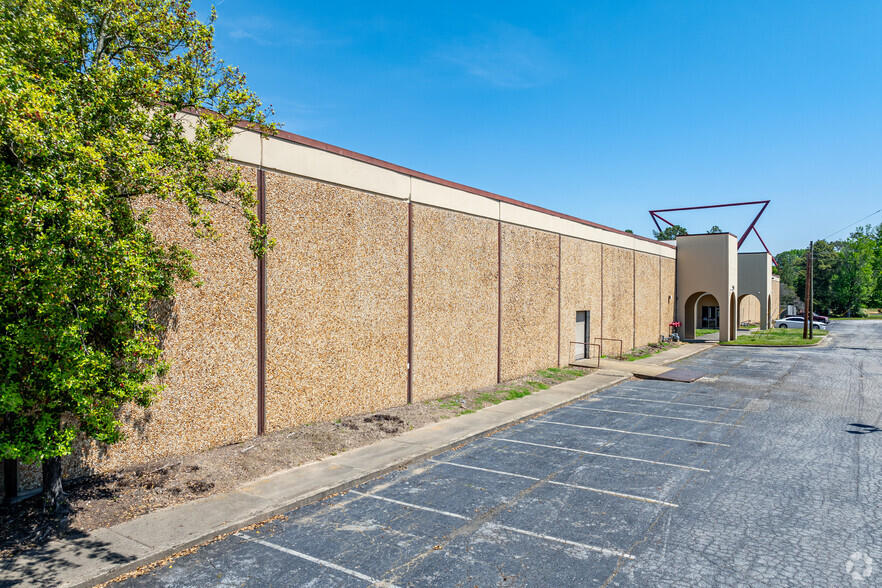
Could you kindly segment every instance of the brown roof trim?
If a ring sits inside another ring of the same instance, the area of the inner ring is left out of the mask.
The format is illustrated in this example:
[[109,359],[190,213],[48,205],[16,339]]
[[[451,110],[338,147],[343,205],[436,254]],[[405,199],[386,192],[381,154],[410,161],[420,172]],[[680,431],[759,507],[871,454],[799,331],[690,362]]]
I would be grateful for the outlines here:
[[676,237],[701,237],[711,235],[729,235],[737,238],[737,235],[735,235],[730,232],[722,232],[718,233],[709,233],[687,234],[679,235]]
[[[376,166],[392,171],[440,185],[485,197],[588,226],[664,246],[673,249],[677,247],[656,240],[623,231],[576,217],[520,201],[490,192],[433,176],[352,151],[285,131],[278,130],[274,136],[291,142],[331,153]],[[253,126],[247,123],[238,123],[238,127],[250,130],[256,130]]]

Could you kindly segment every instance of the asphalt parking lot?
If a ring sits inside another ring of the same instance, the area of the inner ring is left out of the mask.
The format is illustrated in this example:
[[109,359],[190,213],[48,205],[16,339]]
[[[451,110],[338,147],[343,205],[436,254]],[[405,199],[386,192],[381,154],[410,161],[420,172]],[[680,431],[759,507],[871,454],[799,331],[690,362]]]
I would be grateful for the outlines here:
[[227,537],[122,585],[135,586],[802,586],[880,585],[882,554],[880,463],[882,404],[882,321],[837,322],[832,342],[824,348],[717,348],[677,364],[709,375],[691,384],[633,379],[588,398],[288,514],[285,519]]

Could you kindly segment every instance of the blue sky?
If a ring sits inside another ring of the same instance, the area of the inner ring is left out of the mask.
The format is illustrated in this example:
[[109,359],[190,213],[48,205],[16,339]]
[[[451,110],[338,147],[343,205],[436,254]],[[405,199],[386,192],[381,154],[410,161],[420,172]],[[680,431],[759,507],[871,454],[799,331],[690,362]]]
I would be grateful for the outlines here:
[[[522,3],[516,2],[291,2],[222,0],[217,5],[216,43],[219,56],[246,72],[250,86],[274,109],[283,129],[437,176],[647,236],[654,227],[647,210],[754,200],[772,200],[757,227],[773,253],[804,246],[812,239],[847,236],[852,223],[882,207],[882,1],[823,2],[603,1]],[[673,214],[668,218],[698,234],[715,225],[740,236],[757,209],[727,209],[723,212]],[[207,18],[210,2],[194,2],[199,16]],[[741,251],[762,250],[755,237],[750,237]],[[882,212],[863,222],[882,223]]]

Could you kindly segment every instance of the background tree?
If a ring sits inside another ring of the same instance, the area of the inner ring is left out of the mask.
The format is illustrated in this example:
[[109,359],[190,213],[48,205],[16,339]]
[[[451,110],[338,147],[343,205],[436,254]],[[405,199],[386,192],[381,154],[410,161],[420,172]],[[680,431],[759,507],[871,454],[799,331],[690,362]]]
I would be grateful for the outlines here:
[[[793,289],[782,281],[780,282],[779,297],[780,304],[785,306],[789,305],[793,305],[800,311],[804,309],[804,303],[800,298],[793,290]],[[777,312],[777,309],[773,309],[773,312]]]
[[782,284],[786,284],[797,292],[800,292],[796,287],[797,282],[800,275],[804,276],[805,268],[805,249],[794,249],[780,253],[775,256],[777,264],[775,270],[779,276]]
[[[847,239],[831,242],[821,240],[814,243],[814,306],[816,312],[838,315],[852,315],[867,307],[882,307],[882,224],[874,227],[869,225],[856,229]],[[782,290],[785,285],[800,295],[805,290],[806,249],[796,249],[776,254],[778,266],[775,270],[781,279]]]
[[873,252],[872,271],[875,281],[870,294],[868,304],[878,310],[882,310],[882,223],[874,227],[867,227],[867,231],[873,243],[872,248]]
[[718,234],[723,232],[718,225],[713,225],[707,232],[707,234]]
[[668,227],[667,227],[661,231],[653,231],[653,235],[655,239],[660,241],[673,240],[679,235],[684,235],[688,234],[687,229],[679,225],[673,225]]
[[877,277],[874,273],[874,255],[875,243],[869,226],[857,229],[845,242],[841,243],[838,249],[838,258],[837,271],[831,281],[831,297],[830,306],[835,309],[837,313],[849,316],[859,311],[865,304],[869,303],[876,287]]
[[[0,457],[42,463],[47,508],[56,509],[61,503],[60,457],[69,454],[77,436],[112,444],[121,438],[118,408],[126,402],[148,405],[158,391],[155,377],[166,369],[157,340],[161,327],[151,315],[150,304],[172,296],[175,280],[193,280],[190,252],[158,243],[147,228],[151,210],[133,206],[134,199],[173,200],[184,204],[197,235],[214,237],[211,221],[202,204],[219,200],[240,210],[250,228],[254,255],[262,256],[271,244],[255,213],[255,195],[233,166],[220,164],[238,120],[262,126],[267,119],[258,99],[246,88],[244,76],[218,59],[213,48],[213,27],[197,21],[187,0],[6,0],[0,4],[0,221],[0,413]],[[200,117],[182,117],[185,110],[202,113]]]

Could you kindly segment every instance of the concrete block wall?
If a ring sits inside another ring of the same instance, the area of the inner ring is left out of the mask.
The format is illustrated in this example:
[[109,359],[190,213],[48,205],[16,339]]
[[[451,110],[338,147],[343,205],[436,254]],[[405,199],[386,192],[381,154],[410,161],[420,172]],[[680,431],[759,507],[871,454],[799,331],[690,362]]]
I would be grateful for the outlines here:
[[660,280],[661,284],[660,299],[661,318],[659,328],[661,333],[668,335],[671,333],[670,323],[675,322],[676,310],[676,260],[662,257],[659,259],[660,267]]
[[[257,317],[256,290],[257,264],[248,246],[250,239],[242,218],[230,208],[219,204],[206,207],[220,236],[216,241],[193,237],[186,210],[181,205],[145,198],[136,203],[141,209],[154,208],[150,226],[159,240],[168,244],[175,243],[192,251],[196,256],[193,265],[203,283],[200,287],[188,284],[178,286],[172,306],[159,309],[159,318],[167,327],[163,348],[171,369],[161,382],[166,387],[147,411],[130,405],[124,407],[121,415],[127,440],[112,446],[81,442],[75,453],[63,461],[63,476],[70,478],[98,471],[107,471],[171,455],[191,453],[217,446],[240,441],[254,436],[257,410],[255,387],[257,376]],[[40,487],[41,473],[38,464],[19,467],[19,487],[23,490]],[[243,178],[256,184],[254,168],[243,167]]]
[[557,348],[559,306],[558,293],[558,235],[534,229],[502,223],[502,254],[501,377],[503,381],[540,369],[554,366],[558,363]]
[[415,402],[494,384],[497,380],[498,340],[499,263],[498,222],[484,218],[422,205],[414,204],[412,218],[413,250],[413,370],[412,395]]
[[[573,342],[583,342],[592,343],[595,337],[600,337],[603,311],[602,296],[602,247],[600,243],[569,237],[562,237],[561,246],[561,301],[560,318],[561,322],[559,367],[567,365],[573,360],[575,348]],[[589,341],[583,341],[584,334],[575,332],[577,311],[590,311],[589,330]],[[592,356],[594,352],[588,351]]]
[[631,349],[635,342],[635,328],[634,321],[635,281],[634,251],[603,244],[602,249],[602,298],[603,310],[601,318],[601,337],[605,339],[602,346],[602,353],[607,356]]
[[635,252],[634,295],[634,309],[633,313],[634,321],[634,347],[652,342],[658,342],[660,335],[667,334],[660,328],[661,318],[661,266],[659,258],[645,253]]
[[407,229],[407,202],[280,173],[267,172],[266,177],[266,218],[278,245],[267,258],[266,431],[406,403],[408,306]]

